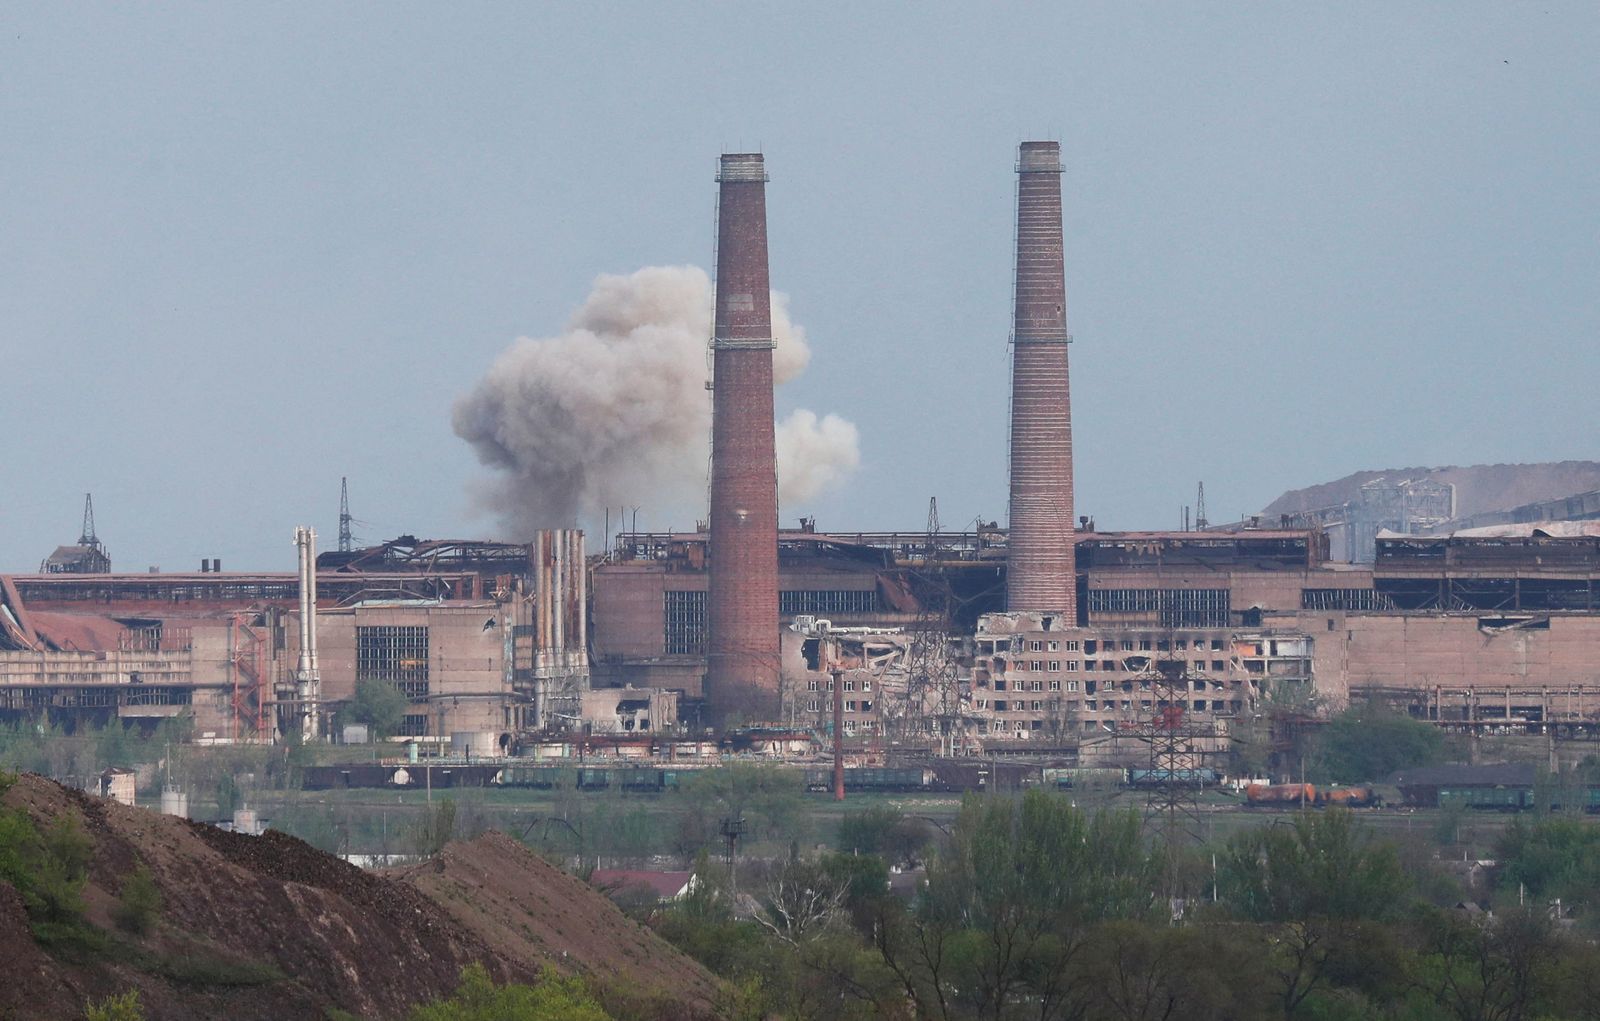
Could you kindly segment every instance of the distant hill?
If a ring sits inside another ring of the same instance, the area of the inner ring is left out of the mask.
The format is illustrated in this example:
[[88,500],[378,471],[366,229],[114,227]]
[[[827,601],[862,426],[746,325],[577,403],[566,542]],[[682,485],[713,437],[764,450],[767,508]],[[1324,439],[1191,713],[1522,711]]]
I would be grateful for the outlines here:
[[1283,514],[1299,513],[1337,505],[1356,499],[1362,485],[1382,477],[1394,480],[1424,478],[1456,486],[1456,517],[1469,517],[1488,512],[1508,510],[1522,505],[1600,489],[1600,461],[1564,461],[1547,463],[1398,468],[1357,472],[1334,481],[1286,492],[1264,508],[1261,515],[1269,520]]

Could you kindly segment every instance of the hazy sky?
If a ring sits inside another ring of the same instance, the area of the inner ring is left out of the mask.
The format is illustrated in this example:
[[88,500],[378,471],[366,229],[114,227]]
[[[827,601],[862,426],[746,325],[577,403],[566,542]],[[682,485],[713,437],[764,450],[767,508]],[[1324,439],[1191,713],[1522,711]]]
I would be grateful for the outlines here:
[[[779,393],[779,407],[840,412],[861,427],[862,466],[852,486],[782,516],[817,513],[823,528],[920,528],[932,493],[947,525],[1005,516],[1007,355],[1015,143],[1031,137],[1063,141],[1078,508],[1106,528],[1171,527],[1203,478],[1213,519],[1258,509],[1284,489],[1378,466],[1596,458],[1600,343],[1600,5],[1578,4],[914,4],[206,5],[5,4],[0,24],[0,570],[32,571],[54,545],[76,539],[83,492],[94,491],[100,533],[119,569],[189,569],[215,555],[230,568],[293,569],[292,527],[311,522],[331,546],[342,474],[364,537],[494,535],[495,520],[473,513],[470,485],[485,472],[451,428],[450,408],[514,337],[556,334],[597,276],[657,264],[712,264],[716,155],[758,147],[767,154],[772,275],[813,347],[811,370]],[[664,518],[640,492],[640,526],[691,526],[687,514]]]

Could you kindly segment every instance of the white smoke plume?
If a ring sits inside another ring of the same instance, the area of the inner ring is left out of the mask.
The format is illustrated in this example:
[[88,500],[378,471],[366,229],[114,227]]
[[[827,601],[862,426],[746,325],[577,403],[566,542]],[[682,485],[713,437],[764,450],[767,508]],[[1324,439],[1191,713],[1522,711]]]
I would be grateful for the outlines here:
[[[712,284],[705,271],[691,266],[646,268],[625,276],[602,274],[561,335],[542,339],[520,338],[498,358],[472,391],[455,402],[453,428],[496,473],[480,494],[487,508],[500,516],[510,534],[524,539],[536,528],[598,523],[607,507],[643,506],[653,523],[685,526],[705,513],[711,408],[707,348],[711,330]],[[856,426],[830,413],[822,418],[801,409],[777,425],[779,501],[805,500],[842,483],[860,464]],[[780,384],[802,373],[811,356],[803,329],[789,319],[785,298],[773,292],[774,376]]]
[[806,500],[842,484],[859,466],[858,430],[854,424],[834,414],[828,414],[820,419],[813,411],[798,409],[777,424],[776,447],[780,500]]

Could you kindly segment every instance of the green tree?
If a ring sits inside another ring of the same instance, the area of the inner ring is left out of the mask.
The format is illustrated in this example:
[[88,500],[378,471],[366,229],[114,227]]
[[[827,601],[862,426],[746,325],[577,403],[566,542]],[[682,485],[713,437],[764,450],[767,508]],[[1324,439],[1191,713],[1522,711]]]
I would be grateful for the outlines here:
[[139,743],[133,738],[120,720],[114,719],[97,732],[97,757],[101,767],[132,767],[141,759]]
[[1395,712],[1379,704],[1368,702],[1353,707],[1335,717],[1321,732],[1312,757],[1313,775],[1317,780],[1344,783],[1359,783],[1383,780],[1398,770],[1439,763],[1445,757],[1444,739],[1436,727]]
[[1111,918],[1140,919],[1154,916],[1157,865],[1143,846],[1138,818],[1130,813],[1100,813],[1090,818],[1055,793],[1033,790],[1019,798],[969,796],[962,805],[948,845],[929,862],[926,891],[911,914],[885,904],[876,923],[874,941],[885,962],[921,1014],[944,1017],[968,1011],[981,1017],[1002,1017],[1024,1002],[1036,1005],[1031,1016],[1047,1019],[1078,1017],[1088,991],[1075,974],[1092,927]]
[[1311,816],[1299,816],[1292,824],[1267,826],[1237,836],[1219,859],[1218,895],[1235,917],[1266,925],[1283,1014],[1296,1017],[1310,998],[1338,976],[1349,975],[1375,985],[1393,976],[1390,932],[1382,925],[1404,909],[1408,884],[1393,846],[1373,841],[1359,829],[1348,810],[1331,810]]
[[141,865],[125,880],[116,905],[113,909],[113,918],[119,927],[131,933],[142,934],[148,932],[159,915],[163,905],[163,898],[148,868]]
[[1564,950],[1551,922],[1542,912],[1513,909],[1500,913],[1491,924],[1436,911],[1425,916],[1418,941],[1425,953],[1415,970],[1418,984],[1457,1021],[1525,1021],[1540,1015],[1536,1008],[1540,1001],[1558,992],[1559,972],[1554,966]]
[[417,832],[416,843],[417,853],[427,856],[437,855],[455,837],[457,817],[457,806],[453,799],[446,797],[425,811]]
[[[1538,899],[1562,898],[1564,904],[1585,912],[1600,910],[1600,828],[1577,818],[1548,818],[1529,823],[1518,817],[1502,833],[1495,847],[1495,855],[1500,864],[1498,880],[1503,889],[1516,890],[1519,886]],[[1594,923],[1598,919],[1588,916],[1587,921]]]
[[451,997],[414,1008],[408,1016],[409,1021],[611,1021],[610,1017],[579,977],[562,975],[547,966],[536,985],[509,984],[497,987],[482,964],[472,964],[463,970],[460,984]]
[[907,817],[900,810],[886,806],[872,806],[864,810],[844,815],[840,820],[837,846],[841,851],[880,856],[892,863],[902,863],[916,858],[927,842],[925,824]]
[[92,842],[72,816],[61,816],[41,836],[32,862],[34,874],[29,888],[22,890],[31,914],[41,921],[62,923],[78,921],[83,911],[82,893],[93,848]]
[[1258,942],[1247,935],[1221,928],[1187,926],[1178,928],[1112,920],[1096,928],[1085,950],[1081,973],[1087,993],[1088,1017],[1127,1021],[1235,1021],[1273,1016],[1265,997]]
[[372,679],[357,680],[353,699],[342,714],[354,723],[367,725],[374,739],[387,738],[398,729],[410,702],[394,683]]

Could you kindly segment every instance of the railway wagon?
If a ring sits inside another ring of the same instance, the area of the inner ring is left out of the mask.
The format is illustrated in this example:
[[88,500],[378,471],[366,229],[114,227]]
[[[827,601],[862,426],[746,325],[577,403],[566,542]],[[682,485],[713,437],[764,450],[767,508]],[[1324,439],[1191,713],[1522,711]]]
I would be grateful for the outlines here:
[[1119,767],[1046,767],[1041,772],[1043,785],[1057,790],[1120,787],[1128,783],[1127,770]]
[[539,789],[570,788],[577,785],[577,769],[571,766],[538,764],[539,765],[512,765],[501,768],[499,786]]
[[1371,786],[1359,785],[1358,786],[1318,788],[1314,803],[1323,807],[1346,807],[1350,808],[1371,807],[1380,804],[1381,800]]
[[677,772],[654,767],[628,766],[586,768],[580,771],[580,786],[587,790],[614,789],[637,792],[657,792],[666,788],[669,771],[676,787]]
[[1041,783],[1041,768],[1033,763],[988,759],[969,759],[955,760],[945,759],[932,762],[935,777],[933,789],[943,791],[1006,791],[1021,790]]
[[1215,786],[1220,782],[1221,776],[1215,769],[1207,768],[1175,769],[1144,769],[1136,768],[1128,771],[1129,775],[1128,782],[1133,787],[1152,787],[1170,781],[1177,785],[1199,787]]
[[[931,769],[911,767],[847,767],[844,771],[845,791],[870,792],[905,792],[928,791],[936,789],[935,775]],[[833,790],[833,771],[829,768],[813,768],[805,772],[806,789],[814,792]]]
[[1532,786],[1511,786],[1507,787],[1440,787],[1438,797],[1439,806],[1445,809],[1458,808],[1481,811],[1517,812],[1533,808],[1535,803]]
[[1314,804],[1316,799],[1316,787],[1311,784],[1252,784],[1246,788],[1246,807],[1276,808],[1304,806]]
[[455,764],[442,765],[425,763],[399,766],[368,764],[306,766],[302,773],[302,789],[310,791],[357,788],[451,788],[482,787],[492,785],[500,770],[496,766]]

